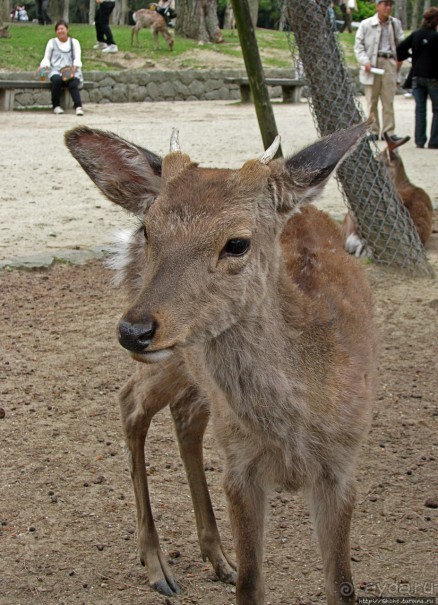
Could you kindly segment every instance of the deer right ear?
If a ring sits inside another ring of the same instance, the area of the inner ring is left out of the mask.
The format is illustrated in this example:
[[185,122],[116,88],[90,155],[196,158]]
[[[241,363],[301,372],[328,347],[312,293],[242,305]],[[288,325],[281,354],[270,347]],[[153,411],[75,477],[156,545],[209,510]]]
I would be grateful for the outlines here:
[[65,133],[65,143],[74,157],[97,186],[109,200],[119,205],[138,216],[142,217],[159,193],[161,185],[161,158],[154,154],[123,139],[112,133],[86,127],[78,127]]
[[290,211],[294,206],[310,202],[322,191],[326,182],[341,161],[352,151],[362,138],[370,125],[370,119],[368,121],[326,136],[284,161],[285,172],[290,176],[286,179],[286,187],[292,195],[284,196],[282,210]]

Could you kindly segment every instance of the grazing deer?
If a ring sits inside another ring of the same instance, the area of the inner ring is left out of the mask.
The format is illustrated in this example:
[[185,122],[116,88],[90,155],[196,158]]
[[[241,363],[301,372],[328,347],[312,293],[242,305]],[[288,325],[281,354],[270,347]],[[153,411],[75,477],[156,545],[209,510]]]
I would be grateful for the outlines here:
[[276,486],[294,491],[302,488],[308,497],[322,555],[328,604],[354,604],[349,547],[350,522],[355,498],[354,469],[359,447],[367,432],[376,381],[376,347],[373,329],[371,292],[361,266],[344,252],[341,231],[326,214],[307,204],[320,192],[331,173],[367,130],[365,123],[326,137],[286,160],[272,160],[277,147],[270,148],[260,159],[246,162],[240,170],[200,168],[181,152],[174,137],[169,154],[161,158],[110,133],[79,126],[66,134],[66,143],[75,158],[107,198],[137,216],[140,222],[128,241],[120,270],[131,301],[118,326],[119,341],[141,365],[120,393],[121,408],[137,507],[140,558],[147,567],[150,584],[169,596],[179,590],[159,545],[149,500],[144,453],[145,438],[153,415],[169,403],[192,495],[201,551],[224,581],[235,581],[234,569],[222,549],[206,485],[202,459],[202,438],[210,414],[225,457],[225,486],[237,558],[237,605],[261,605],[265,602],[262,569],[265,507],[269,490]]
[[[380,155],[386,165],[388,172],[403,203],[409,212],[419,237],[423,245],[427,244],[432,232],[433,209],[430,197],[423,189],[412,184],[407,177],[402,160],[396,149],[410,140],[410,137],[405,137],[395,142],[384,132],[384,137],[387,145]],[[345,249],[350,253],[359,257],[367,254],[366,242],[358,234],[357,227],[353,213],[350,209],[346,215],[342,226],[345,242]]]
[[173,37],[170,34],[164,17],[155,10],[144,9],[140,9],[133,14],[133,19],[135,23],[131,31],[131,46],[133,46],[134,37],[136,37],[137,47],[139,46],[139,42],[138,38],[139,32],[142,28],[150,28],[153,35],[155,51],[159,49],[159,34],[161,34],[166,40],[169,50],[172,51],[174,43]]
[[3,25],[5,26],[0,27],[0,38],[9,38],[11,37],[11,33],[9,31],[9,26],[7,25]]

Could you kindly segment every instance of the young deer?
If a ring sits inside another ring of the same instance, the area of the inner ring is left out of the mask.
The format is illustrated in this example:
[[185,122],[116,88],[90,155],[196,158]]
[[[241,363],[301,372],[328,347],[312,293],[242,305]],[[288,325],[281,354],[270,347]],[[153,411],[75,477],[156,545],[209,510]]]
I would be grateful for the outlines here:
[[11,33],[9,31],[9,26],[7,25],[0,27],[0,38],[9,38],[11,37]]
[[[432,232],[433,207],[429,196],[423,189],[412,184],[407,177],[402,160],[396,149],[410,140],[410,137],[405,137],[395,142],[384,132],[387,147],[380,154],[395,185],[397,191],[402,201],[409,213],[422,243],[426,246]],[[364,256],[366,252],[366,243],[359,237],[353,213],[349,210],[346,215],[342,226],[345,242],[345,247],[348,252],[357,256]]]
[[137,47],[139,46],[139,42],[138,38],[139,32],[142,28],[150,28],[153,35],[155,51],[159,49],[159,33],[163,36],[167,43],[169,50],[172,51],[174,43],[173,37],[170,34],[164,17],[155,10],[144,9],[140,9],[133,14],[133,19],[135,23],[131,30],[131,46],[133,46],[134,37],[136,37]]
[[322,554],[328,604],[354,604],[349,547],[350,522],[355,498],[354,469],[359,446],[367,432],[376,379],[376,347],[373,329],[371,293],[361,266],[344,252],[341,230],[323,213],[306,204],[318,194],[337,165],[365,133],[366,123],[324,138],[286,160],[271,160],[276,150],[269,149],[260,160],[247,161],[240,170],[199,168],[172,140],[171,152],[163,159],[110,133],[79,126],[66,134],[66,144],[79,163],[107,197],[138,217],[140,222],[127,245],[121,276],[131,301],[118,326],[119,341],[140,365],[121,393],[121,409],[137,506],[140,556],[147,568],[151,585],[168,595],[178,591],[160,548],[149,501],[144,454],[145,437],[153,415],[169,403],[192,494],[201,551],[224,581],[235,581],[233,566],[223,553],[208,494],[202,463],[202,438],[210,414],[226,460],[224,481],[237,556],[237,605],[261,605],[265,602],[262,572],[264,520],[268,490],[277,485],[290,490],[302,489],[307,494]]

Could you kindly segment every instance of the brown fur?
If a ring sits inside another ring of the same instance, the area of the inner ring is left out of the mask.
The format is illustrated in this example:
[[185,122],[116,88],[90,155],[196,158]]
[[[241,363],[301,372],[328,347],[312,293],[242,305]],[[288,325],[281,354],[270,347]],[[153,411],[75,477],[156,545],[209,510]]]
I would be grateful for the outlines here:
[[139,31],[143,28],[149,28],[152,33],[154,41],[154,47],[157,51],[159,47],[159,33],[163,36],[167,44],[170,51],[172,51],[174,43],[173,37],[170,34],[165,20],[163,16],[155,10],[144,9],[140,9],[135,12],[133,16],[135,23],[131,30],[131,46],[133,46],[134,37],[136,38],[137,48],[139,45],[139,41],[138,37]]
[[432,227],[433,207],[429,196],[423,189],[412,184],[407,177],[402,160],[396,149],[408,141],[406,138],[394,143],[390,138],[385,135],[387,147],[382,153],[386,165],[393,181],[399,194],[411,217],[421,241],[426,246],[432,232]]
[[[381,156],[395,185],[397,192],[410,215],[421,242],[425,247],[431,235],[432,229],[433,207],[429,196],[423,189],[412,184],[407,177],[402,160],[396,149],[407,142],[410,137],[406,137],[394,143],[385,133],[385,139],[388,146],[382,151]],[[359,242],[355,217],[350,209],[345,216],[342,228],[345,242],[352,235],[356,235]],[[363,241],[361,250],[365,251],[365,244]]]
[[145,437],[156,411],[169,404],[191,490],[201,551],[223,581],[235,582],[234,566],[223,552],[209,496],[202,464],[202,438],[210,413],[225,460],[225,486],[237,557],[237,605],[261,605],[265,602],[262,570],[265,503],[270,489],[275,486],[293,490],[302,489],[307,494],[322,554],[328,604],[354,604],[349,548],[349,530],[354,501],[354,466],[360,444],[367,432],[376,379],[376,347],[373,329],[371,293],[361,266],[343,251],[341,230],[323,213],[310,206],[298,209],[317,194],[344,154],[360,139],[368,125],[360,125],[326,138],[286,160],[276,160],[267,165],[251,160],[239,170],[202,169],[176,150],[167,156],[160,167],[157,157],[111,134],[80,127],[66,134],[68,148],[109,199],[138,214],[143,226],[132,235],[123,274],[130,302],[119,325],[120,342],[142,363],[123,389],[120,400],[137,506],[140,556],[153,587],[169,596],[178,591],[158,541],[150,506],[144,456]]
[[11,33],[9,31],[9,26],[7,25],[0,27],[0,38],[9,38],[11,37]]

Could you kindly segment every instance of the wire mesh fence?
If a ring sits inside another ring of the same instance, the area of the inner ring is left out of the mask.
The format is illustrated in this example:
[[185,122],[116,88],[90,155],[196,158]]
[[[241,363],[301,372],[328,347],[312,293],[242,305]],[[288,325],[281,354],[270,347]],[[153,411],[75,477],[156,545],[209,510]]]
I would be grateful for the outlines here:
[[[317,130],[322,137],[365,120],[362,108],[356,97],[354,84],[346,65],[336,31],[336,25],[330,13],[328,0],[280,0],[283,20],[287,32],[296,76],[303,77],[308,87],[310,107]],[[336,177],[347,206],[354,212],[359,234],[366,241],[368,250],[376,262],[425,274],[431,273],[423,246],[418,236],[411,218],[399,196],[374,143],[364,140],[339,168]]]

